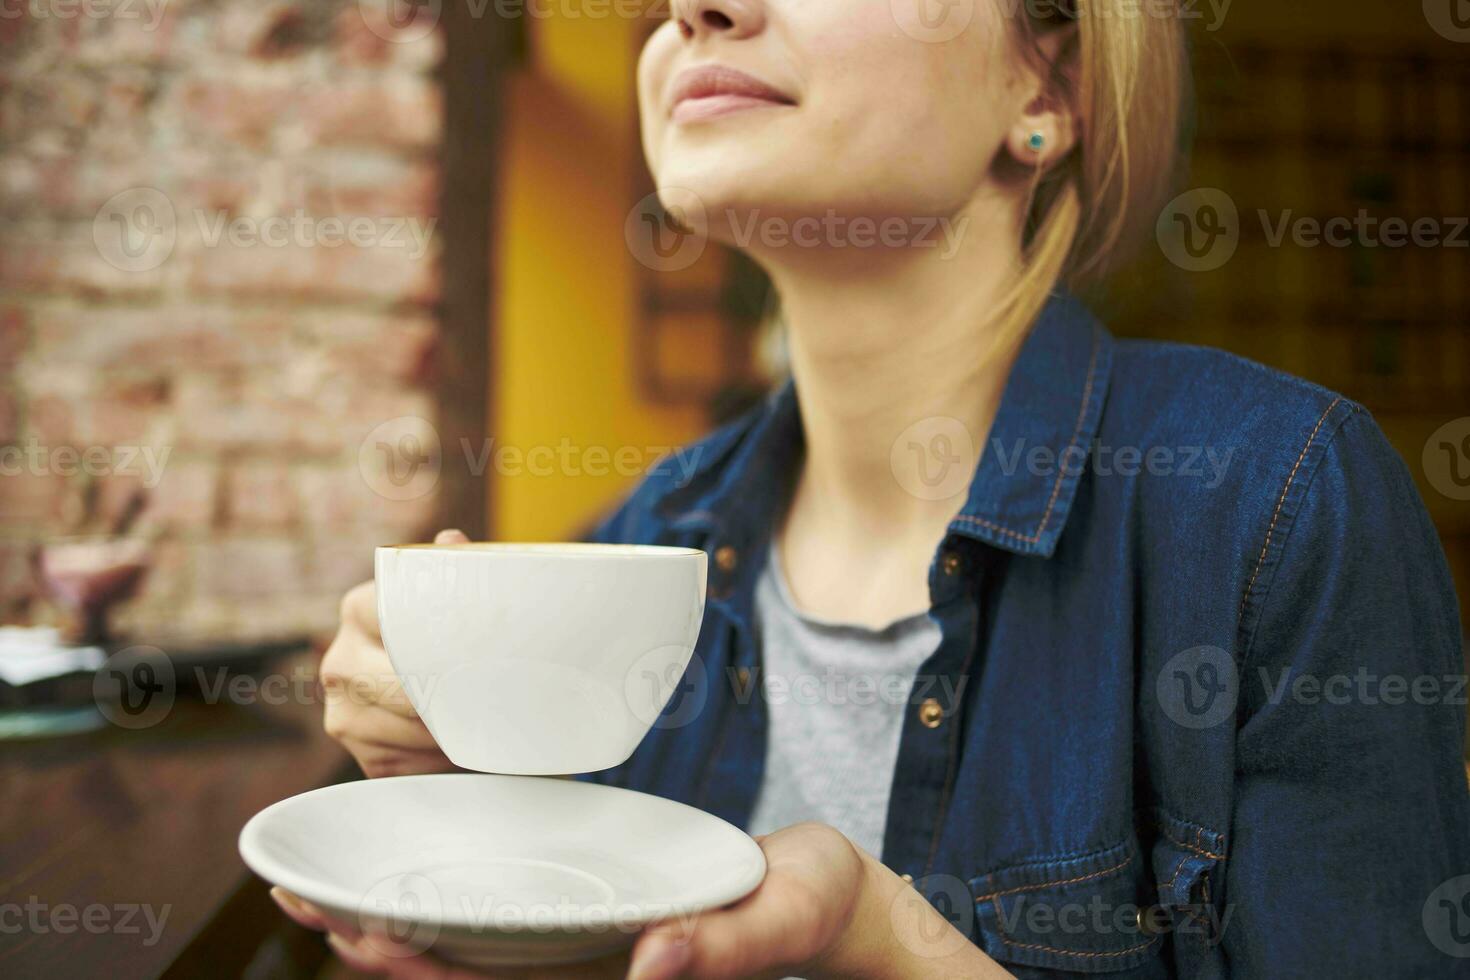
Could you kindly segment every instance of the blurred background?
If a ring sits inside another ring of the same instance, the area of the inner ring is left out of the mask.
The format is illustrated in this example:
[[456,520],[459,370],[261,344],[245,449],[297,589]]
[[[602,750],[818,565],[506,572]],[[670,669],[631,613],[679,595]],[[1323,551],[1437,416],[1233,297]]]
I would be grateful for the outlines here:
[[[123,645],[155,646],[201,663],[244,663],[319,646],[334,627],[341,593],[371,575],[372,545],[422,538],[443,525],[502,540],[557,539],[582,533],[666,453],[750,404],[782,370],[764,279],[750,264],[716,246],[668,249],[638,144],[632,67],[661,11],[606,0],[0,0],[0,627],[52,627],[111,656]],[[1192,167],[1147,249],[1094,304],[1117,333],[1220,346],[1332,387],[1369,406],[1407,461],[1440,530],[1463,597],[1470,593],[1470,6],[1463,0],[1400,3],[1184,3],[1193,38],[1198,109]],[[166,823],[138,830],[140,845],[178,839],[206,854],[239,813],[340,774],[343,759],[312,728],[318,708],[280,718],[207,716],[177,707],[142,737],[143,759],[109,743],[96,752],[45,747],[0,770],[0,796],[56,808],[97,806],[98,780],[113,791],[100,811],[124,827],[139,815],[118,771],[162,773],[218,802],[197,774],[222,746],[254,780],[201,828]],[[0,895],[50,881],[86,882],[35,824],[0,853]],[[238,877],[184,882],[211,916],[237,897]],[[186,962],[213,920],[205,917],[174,936],[157,963]],[[1395,247],[1386,223],[1364,235],[1359,216],[1435,232]],[[1296,232],[1335,219],[1360,222],[1335,244]],[[9,709],[35,708],[9,675]]]
[[[111,528],[146,494],[133,525],[156,537],[149,573],[119,622],[137,628],[253,634],[330,629],[340,592],[370,575],[370,545],[415,538],[448,521],[500,539],[566,538],[592,522],[659,456],[745,404],[780,365],[761,323],[766,304],[760,273],[715,245],[659,269],[630,245],[630,209],[650,190],[637,143],[632,71],[640,41],[658,21],[572,0],[513,5],[527,15],[495,18],[496,4],[316,1],[136,0],[9,3],[0,19],[0,288],[0,438],[13,449],[0,482],[0,611],[9,622],[45,615],[32,561],[38,541]],[[1371,408],[1418,473],[1462,583],[1470,566],[1470,507],[1433,487],[1419,464],[1431,432],[1470,411],[1470,231],[1453,246],[1451,216],[1469,214],[1470,56],[1451,0],[1442,22],[1375,4],[1187,4],[1195,46],[1199,130],[1187,189],[1219,188],[1236,209],[1238,248],[1215,268],[1187,270],[1156,245],[1097,302],[1117,332],[1222,346],[1338,389]],[[1360,213],[1442,222],[1444,247],[1307,246],[1269,240],[1276,223]]]

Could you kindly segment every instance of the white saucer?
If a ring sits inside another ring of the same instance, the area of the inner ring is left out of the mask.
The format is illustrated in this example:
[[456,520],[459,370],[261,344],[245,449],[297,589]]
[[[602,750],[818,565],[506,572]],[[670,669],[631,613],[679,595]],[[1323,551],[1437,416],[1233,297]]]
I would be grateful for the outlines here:
[[563,779],[481,774],[439,774],[367,780],[327,787],[278,802],[251,818],[240,834],[239,849],[247,865],[257,873],[373,936],[373,946],[392,956],[431,950],[442,959],[479,966],[567,963],[596,957],[630,945],[642,927],[659,919],[684,918],[734,902],[757,888],[766,873],[763,852],[751,838],[723,820],[688,806],[641,793]]

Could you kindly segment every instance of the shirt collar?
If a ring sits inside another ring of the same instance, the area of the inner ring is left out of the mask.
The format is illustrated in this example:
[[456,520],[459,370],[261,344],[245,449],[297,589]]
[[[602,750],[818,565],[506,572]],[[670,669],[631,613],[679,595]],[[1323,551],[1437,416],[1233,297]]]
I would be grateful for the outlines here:
[[[1113,339],[1080,302],[1062,292],[1049,300],[1017,355],[1001,403],[962,508],[950,524],[950,531],[1017,554],[1051,557],[1066,523],[1097,431],[1111,373]],[[686,485],[667,494],[658,507],[673,529],[715,531],[727,540],[769,528],[797,469],[803,442],[795,387],[789,380],[768,396],[753,418],[727,429],[709,441]]]

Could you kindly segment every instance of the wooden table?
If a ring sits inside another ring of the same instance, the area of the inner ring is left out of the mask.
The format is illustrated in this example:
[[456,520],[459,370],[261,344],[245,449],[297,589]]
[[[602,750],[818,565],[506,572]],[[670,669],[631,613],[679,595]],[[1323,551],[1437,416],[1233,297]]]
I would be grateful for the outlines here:
[[[110,726],[98,732],[46,741],[0,743],[0,977],[151,977],[166,974],[236,976],[246,973],[277,976],[309,974],[322,959],[321,942],[287,922],[265,895],[267,886],[248,872],[235,849],[238,832],[250,816],[279,799],[356,775],[355,765],[321,730],[321,708],[314,694],[293,693],[281,703],[216,701],[180,696],[162,721],[144,730]],[[310,653],[278,663],[271,672],[296,676],[315,667]]]

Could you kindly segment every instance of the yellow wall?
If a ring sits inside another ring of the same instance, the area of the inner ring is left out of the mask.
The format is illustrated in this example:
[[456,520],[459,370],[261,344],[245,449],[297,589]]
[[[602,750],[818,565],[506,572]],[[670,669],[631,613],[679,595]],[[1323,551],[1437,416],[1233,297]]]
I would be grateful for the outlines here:
[[[560,15],[531,21],[531,65],[514,79],[508,94],[508,127],[496,252],[491,427],[496,446],[557,448],[565,438],[575,447],[635,448],[651,462],[653,447],[683,444],[698,436],[704,427],[701,410],[642,405],[633,388],[631,346],[636,305],[634,262],[623,241],[623,222],[632,205],[636,154],[634,70],[639,22],[614,17],[574,19]],[[560,539],[578,531],[626,493],[637,478],[616,475],[570,475],[557,463],[551,476],[507,466],[486,469],[492,536],[508,540]],[[562,4],[543,4],[540,9],[564,9]]]

